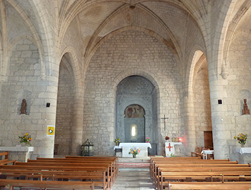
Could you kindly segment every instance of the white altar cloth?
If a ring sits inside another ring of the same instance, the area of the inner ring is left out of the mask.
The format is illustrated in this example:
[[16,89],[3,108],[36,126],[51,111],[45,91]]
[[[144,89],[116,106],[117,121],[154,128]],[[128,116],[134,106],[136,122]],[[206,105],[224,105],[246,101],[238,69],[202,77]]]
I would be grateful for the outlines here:
[[165,156],[168,157],[172,157],[170,156],[175,155],[175,150],[174,145],[182,145],[182,142],[172,142],[166,141],[165,144]]
[[236,152],[241,154],[250,153],[251,153],[251,147],[236,147]]
[[27,159],[30,159],[32,152],[33,154],[34,148],[35,147],[27,147],[18,146],[14,147],[0,147],[0,152],[10,151],[9,152],[9,160],[15,160],[21,162],[27,162]]
[[136,155],[138,156],[135,157],[147,157],[148,155],[148,147],[151,148],[152,148],[150,143],[120,143],[119,146],[115,146],[121,148],[122,148],[122,157],[132,157],[132,154],[129,154],[131,148],[133,148],[140,149],[140,153]]
[[0,147],[0,151],[3,151],[1,152],[6,151],[10,151],[25,152],[30,152],[34,151],[34,147],[21,147],[23,146],[19,147],[18,146],[16,147]]
[[202,150],[202,152],[201,152],[203,155],[203,159],[206,159],[207,161],[207,155],[210,154],[214,154],[214,150]]

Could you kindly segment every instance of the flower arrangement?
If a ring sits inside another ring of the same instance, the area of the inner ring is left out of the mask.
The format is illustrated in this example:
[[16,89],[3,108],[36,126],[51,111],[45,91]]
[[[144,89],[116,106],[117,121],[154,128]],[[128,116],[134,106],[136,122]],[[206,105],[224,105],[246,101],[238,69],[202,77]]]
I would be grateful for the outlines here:
[[247,134],[240,133],[239,135],[234,137],[234,139],[237,139],[238,143],[241,144],[245,145],[246,143],[247,138]]
[[120,138],[116,138],[114,141],[115,144],[116,142],[117,146],[120,142]]
[[148,137],[146,137],[146,142],[149,143],[150,143],[150,138]]
[[139,152],[140,154],[140,149],[132,148],[131,147],[129,154],[133,154],[135,157]]
[[32,139],[30,134],[29,136],[29,133],[24,134],[26,135],[20,136],[19,135],[20,143],[25,143],[26,145],[30,145],[31,147],[31,143]]
[[169,140],[170,139],[167,135],[165,138],[165,140]]

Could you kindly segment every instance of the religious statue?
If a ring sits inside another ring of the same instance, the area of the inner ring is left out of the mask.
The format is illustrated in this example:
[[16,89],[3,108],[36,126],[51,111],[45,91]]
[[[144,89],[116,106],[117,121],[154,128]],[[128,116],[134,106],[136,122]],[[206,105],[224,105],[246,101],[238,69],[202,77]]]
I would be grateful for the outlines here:
[[242,113],[244,114],[242,115],[249,114],[250,114],[250,110],[249,110],[247,105],[247,101],[248,100],[244,99],[244,103]]
[[20,112],[20,114],[26,114],[27,116],[26,108],[27,110],[27,104],[25,99],[23,99],[22,102]]

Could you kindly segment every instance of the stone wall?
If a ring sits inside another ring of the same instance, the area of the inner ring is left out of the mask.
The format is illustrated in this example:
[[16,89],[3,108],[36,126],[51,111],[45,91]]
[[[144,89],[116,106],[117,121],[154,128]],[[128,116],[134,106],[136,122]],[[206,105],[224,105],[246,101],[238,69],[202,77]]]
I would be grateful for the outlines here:
[[58,90],[57,107],[56,129],[55,140],[55,144],[58,144],[58,153],[56,154],[62,155],[66,155],[70,154],[70,147],[72,142],[72,138],[71,134],[73,129],[72,130],[73,110],[73,86],[74,88],[72,77],[70,73],[64,63],[65,62],[62,62],[60,67],[59,80]]
[[[15,146],[20,143],[18,136],[22,136],[27,133],[31,134],[33,139],[31,144],[36,147],[33,156],[42,156],[52,153],[54,147],[49,144],[53,144],[54,138],[46,136],[46,130],[47,120],[52,122],[55,118],[55,114],[52,113],[56,103],[50,98],[57,90],[52,84],[47,81],[41,81],[40,74],[40,61],[37,47],[28,39],[23,39],[15,46],[9,60],[9,74],[7,82],[3,82],[1,94],[0,127],[1,132],[0,137],[0,146]],[[20,114],[22,99],[25,99],[27,103],[27,114]],[[50,102],[51,106],[50,108],[46,108],[46,102]],[[45,113],[52,111],[49,115]]]
[[117,137],[121,137],[121,142],[128,142],[126,141],[125,140],[125,132],[127,125],[125,125],[125,116],[124,112],[126,107],[132,104],[137,104],[144,108],[144,112],[144,131],[142,131],[143,138],[141,142],[145,142],[145,137],[150,137],[150,139],[153,139],[152,132],[152,125],[153,127],[152,118],[153,114],[152,113],[152,105],[153,107],[152,101],[153,91],[154,87],[150,81],[142,77],[136,76],[130,76],[125,79],[118,85],[116,98],[117,99],[116,104],[116,121],[117,119],[116,126],[116,131]]
[[[133,69],[139,71],[143,70],[156,80],[160,94],[156,95],[157,109],[161,116],[165,114],[169,119],[167,123],[167,130],[165,133],[178,135],[179,137],[182,126],[180,124],[180,99],[179,95],[181,87],[181,81],[178,72],[178,68],[173,56],[164,44],[140,31],[129,30],[114,36],[101,46],[94,56],[87,71],[85,83],[86,83],[84,110],[84,131],[83,140],[87,138],[94,142],[95,155],[110,155],[113,151],[115,135],[115,123],[114,119],[115,111],[115,103],[116,85],[112,81],[127,70]],[[162,135],[164,125],[158,117],[157,126],[153,126],[154,129],[158,128],[159,133],[155,135]],[[162,154],[162,150],[159,150],[158,154]],[[157,139],[161,141],[163,139]]]
[[251,93],[250,80],[251,82],[250,70],[247,68],[250,68],[251,50],[249,44],[251,43],[251,39],[244,35],[238,35],[238,32],[234,40],[231,44],[229,51],[229,76],[227,80],[227,85],[224,85],[224,89],[226,90],[226,97],[223,101],[224,104],[226,104],[225,110],[228,114],[227,113],[227,118],[224,118],[225,122],[227,122],[226,129],[226,134],[227,134],[229,150],[231,159],[236,159],[234,158],[235,152],[235,147],[240,146],[234,138],[236,136],[240,133],[248,134],[248,138],[246,146],[251,146],[251,142],[250,138],[251,134],[251,130],[250,126],[251,120],[251,116],[242,114],[244,99],[247,99],[247,104],[250,111],[251,105]]
[[212,131],[211,115],[210,98],[209,84],[208,75],[207,62],[206,64],[206,60],[203,64],[198,66],[199,68],[196,67],[195,71],[194,80],[194,88],[193,86],[194,94],[194,112],[196,139],[196,146],[200,147],[204,147],[204,131]]

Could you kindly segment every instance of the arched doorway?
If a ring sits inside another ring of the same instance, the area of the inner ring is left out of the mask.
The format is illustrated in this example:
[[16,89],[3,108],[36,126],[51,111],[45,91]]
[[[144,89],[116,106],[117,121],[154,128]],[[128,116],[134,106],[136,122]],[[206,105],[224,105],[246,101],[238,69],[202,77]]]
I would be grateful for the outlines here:
[[[157,153],[158,132],[157,131],[157,95],[155,87],[147,78],[137,75],[132,75],[125,78],[117,85],[116,100],[116,125],[115,136],[121,140],[121,142],[146,142],[146,137],[149,137],[151,140],[151,144],[152,148],[150,154],[155,156]],[[134,137],[131,136],[134,129],[136,133]]]
[[144,108],[139,105],[135,104],[127,106],[124,112],[124,122],[125,140],[127,142],[145,142],[145,117],[144,119],[145,113]]

